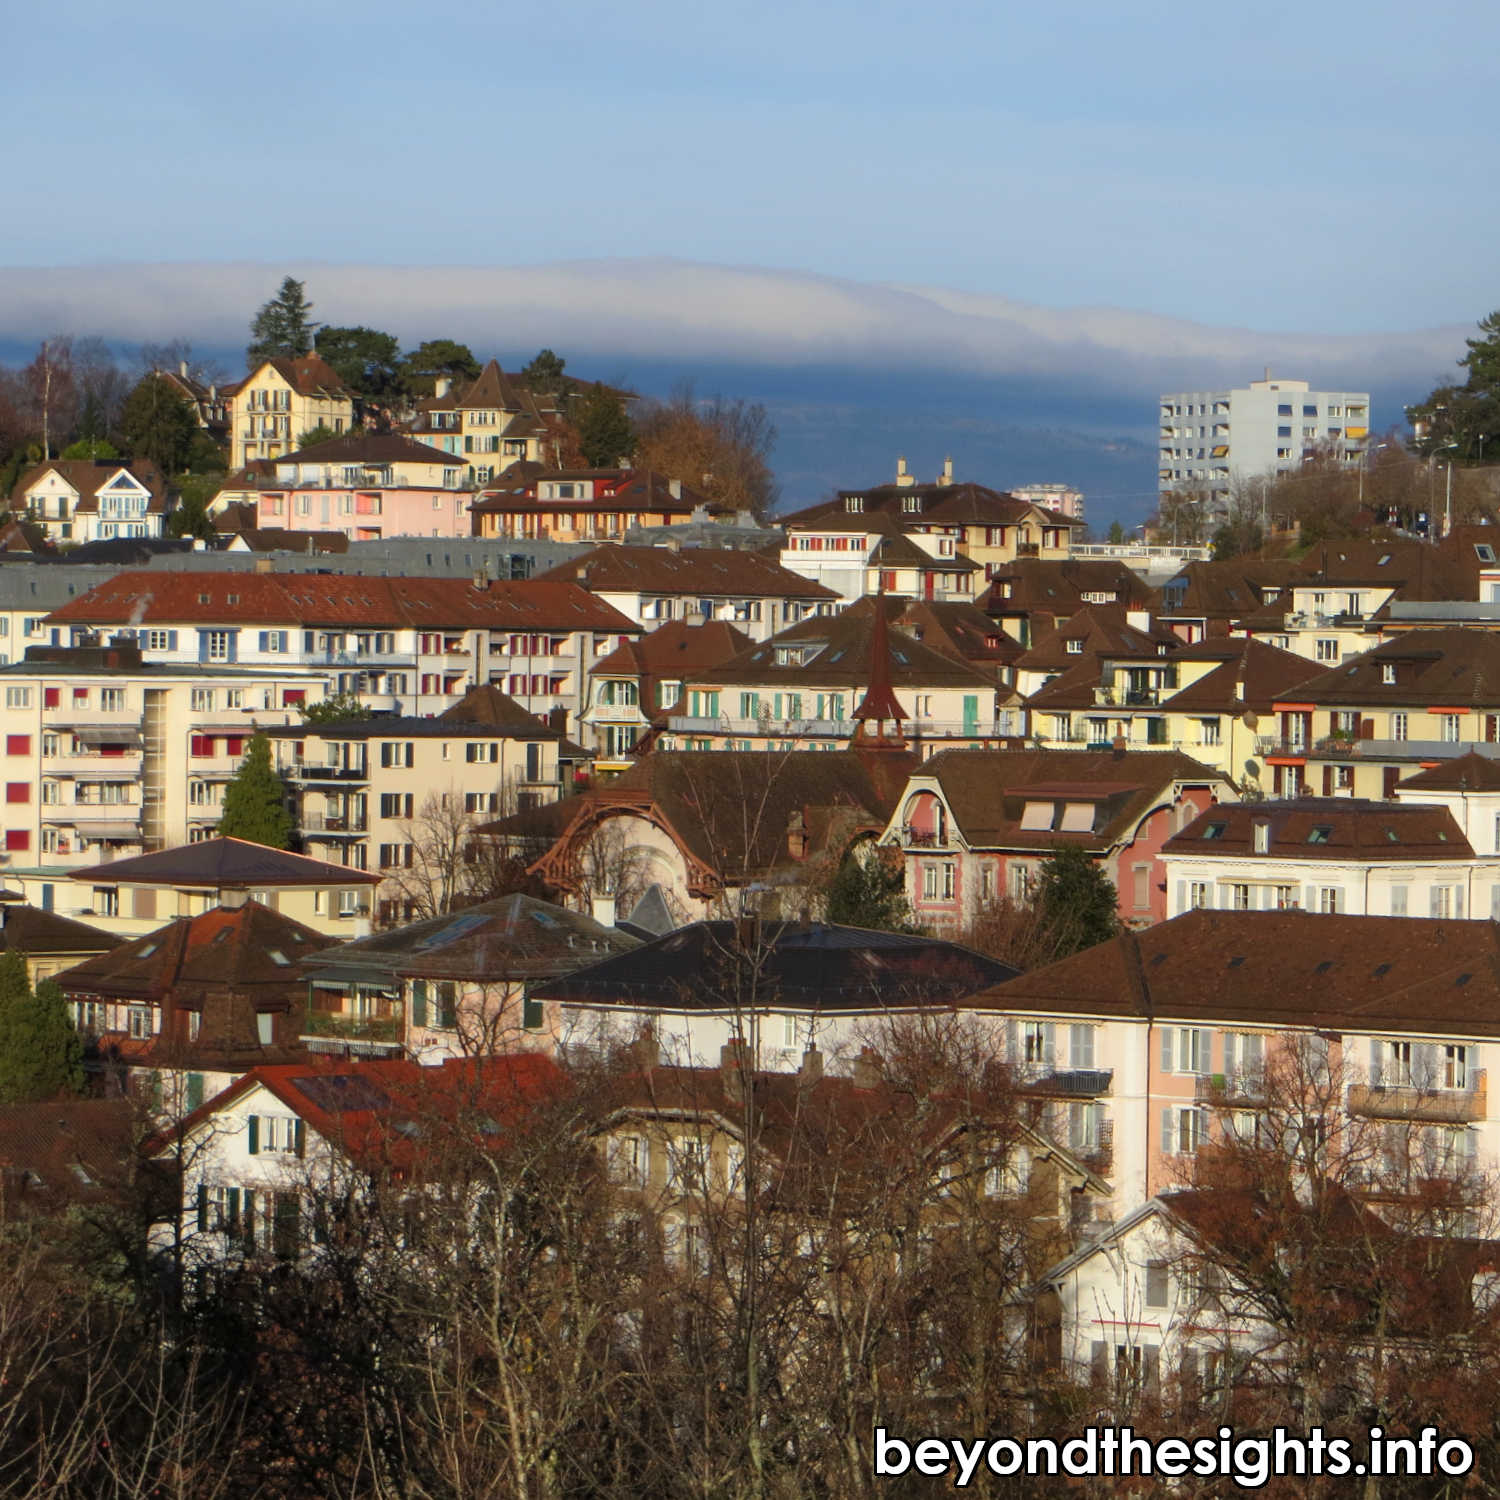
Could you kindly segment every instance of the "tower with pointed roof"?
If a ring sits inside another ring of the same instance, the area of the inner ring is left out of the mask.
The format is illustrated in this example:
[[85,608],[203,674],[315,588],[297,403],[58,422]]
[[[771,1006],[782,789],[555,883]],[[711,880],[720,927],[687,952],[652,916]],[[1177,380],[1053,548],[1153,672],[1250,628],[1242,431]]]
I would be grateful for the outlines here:
[[892,667],[886,602],[883,590],[874,601],[874,618],[870,644],[868,686],[863,698],[854,711],[855,730],[851,740],[851,748],[884,748],[905,750],[906,741],[902,726],[908,716],[897,698],[892,685]]

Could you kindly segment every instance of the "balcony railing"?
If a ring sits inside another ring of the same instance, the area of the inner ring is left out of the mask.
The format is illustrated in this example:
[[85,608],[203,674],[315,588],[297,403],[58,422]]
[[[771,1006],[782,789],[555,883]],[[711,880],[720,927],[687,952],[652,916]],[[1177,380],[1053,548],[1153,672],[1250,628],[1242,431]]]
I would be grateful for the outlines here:
[[952,842],[946,832],[941,833],[925,830],[917,830],[905,825],[902,831],[902,841],[904,846],[911,848],[948,848]]
[[363,781],[368,779],[368,771],[363,765],[355,767],[322,765],[293,761],[280,767],[281,774],[295,780],[328,781],[332,780]]
[[1215,1107],[1253,1107],[1265,1104],[1267,1096],[1263,1069],[1237,1071],[1231,1074],[1211,1074],[1198,1076],[1195,1082],[1195,1101]]
[[368,832],[368,824],[365,818],[311,814],[304,817],[302,821],[303,830],[308,833],[319,834],[358,835]]
[[1028,1065],[1021,1070],[1018,1083],[1026,1092],[1047,1097],[1071,1099],[1089,1099],[1112,1093],[1113,1069],[1055,1069],[1045,1070],[1035,1065]]
[[383,1043],[399,1043],[402,1039],[402,1023],[400,1018],[392,1016],[358,1017],[313,1010],[306,1013],[303,1033],[304,1037]]
[[1487,1114],[1487,1089],[1485,1073],[1479,1070],[1470,1087],[1465,1089],[1426,1088],[1417,1086],[1351,1085],[1348,1091],[1348,1110],[1352,1114],[1375,1118],[1399,1119],[1441,1123],[1470,1123],[1485,1119]]

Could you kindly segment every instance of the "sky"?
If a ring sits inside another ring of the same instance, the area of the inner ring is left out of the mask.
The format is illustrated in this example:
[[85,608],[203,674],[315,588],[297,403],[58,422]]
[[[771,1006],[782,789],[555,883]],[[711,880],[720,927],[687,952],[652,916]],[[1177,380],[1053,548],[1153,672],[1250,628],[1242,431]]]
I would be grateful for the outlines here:
[[1,1],[8,222],[0,241],[0,345],[63,329],[123,339],[182,336],[227,349],[285,269],[306,277],[320,316],[425,336],[447,308],[500,351],[546,342],[616,366],[886,368],[946,369],[979,381],[1027,376],[1098,414],[1138,401],[1143,436],[1151,385],[1197,384],[1290,357],[1347,383],[1415,397],[1451,370],[1465,331],[1497,302],[1492,273],[1500,199],[1483,123],[1500,53],[1500,8],[1478,3],[1186,6],[1123,0],[1055,0],[1047,6],[865,0],[536,5],[261,0],[240,9],[164,0],[124,9],[87,0]]

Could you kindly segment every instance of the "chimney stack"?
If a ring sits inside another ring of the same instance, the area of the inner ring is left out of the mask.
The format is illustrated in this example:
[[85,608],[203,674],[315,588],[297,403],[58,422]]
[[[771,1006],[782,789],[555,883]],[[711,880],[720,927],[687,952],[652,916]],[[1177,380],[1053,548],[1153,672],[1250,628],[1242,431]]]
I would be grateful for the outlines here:
[[895,485],[902,488],[914,486],[915,478],[909,471],[906,458],[901,455],[898,459]]
[[938,485],[948,486],[953,483],[953,462],[950,456],[944,458],[943,470],[937,480]]
[[853,1070],[853,1080],[855,1088],[862,1090],[873,1090],[879,1086],[883,1077],[883,1065],[881,1055],[872,1047],[864,1046],[855,1060]]
[[179,361],[179,371],[180,377],[185,381],[188,377],[188,364],[185,358]]
[[670,497],[674,500],[681,500],[682,496],[682,484],[680,479],[670,479],[668,482],[668,489]]
[[447,376],[439,376],[435,378],[434,394],[435,398],[440,399],[448,395],[452,385],[451,379]]
[[631,1053],[637,1065],[642,1068],[655,1067],[660,1061],[660,1044],[654,1026],[648,1022],[642,1028],[631,1045]]
[[744,1039],[737,1035],[731,1037],[721,1048],[720,1066],[722,1085],[726,1098],[736,1103],[743,1102],[745,1095],[745,1073],[747,1057]]
[[611,893],[596,893],[591,898],[591,913],[593,920],[603,926],[614,927],[616,920],[616,896]]
[[568,710],[562,706],[556,706],[548,710],[546,721],[550,729],[561,735],[565,735],[567,731]]
[[805,1087],[812,1087],[824,1077],[824,1062],[823,1053],[810,1041],[802,1054],[798,1072],[799,1084]]

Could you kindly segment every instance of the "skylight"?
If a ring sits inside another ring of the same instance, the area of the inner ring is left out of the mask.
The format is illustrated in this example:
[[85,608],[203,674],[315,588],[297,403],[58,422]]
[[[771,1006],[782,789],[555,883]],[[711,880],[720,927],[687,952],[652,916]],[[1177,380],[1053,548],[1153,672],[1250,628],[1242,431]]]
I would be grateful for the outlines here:
[[1333,966],[1332,960],[1324,960],[1317,965],[1314,970],[1315,974],[1326,974]]
[[1201,837],[1206,840],[1214,840],[1222,838],[1228,825],[1221,821],[1215,821],[1206,825]]
[[1390,963],[1382,963],[1377,965],[1373,972],[1373,977],[1382,977],[1389,972],[1392,967]]
[[289,965],[290,961],[286,955],[280,949],[268,949],[268,955],[273,963],[279,966],[285,966]]
[[1329,842],[1333,830],[1331,825],[1316,825],[1310,830],[1307,839],[1308,844],[1325,844]]

